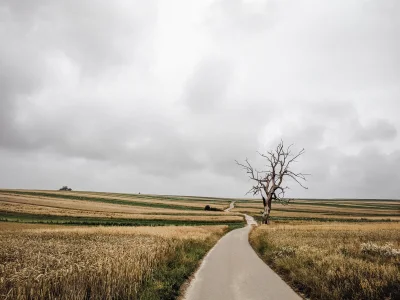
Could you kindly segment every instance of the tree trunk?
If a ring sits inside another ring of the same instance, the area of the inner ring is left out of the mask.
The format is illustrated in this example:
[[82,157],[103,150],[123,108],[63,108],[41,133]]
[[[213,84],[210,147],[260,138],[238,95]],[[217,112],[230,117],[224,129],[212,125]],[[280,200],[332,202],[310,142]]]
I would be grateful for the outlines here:
[[262,224],[270,224],[270,220],[269,220],[271,209],[271,199],[268,199],[265,206],[264,207],[264,211],[262,215]]

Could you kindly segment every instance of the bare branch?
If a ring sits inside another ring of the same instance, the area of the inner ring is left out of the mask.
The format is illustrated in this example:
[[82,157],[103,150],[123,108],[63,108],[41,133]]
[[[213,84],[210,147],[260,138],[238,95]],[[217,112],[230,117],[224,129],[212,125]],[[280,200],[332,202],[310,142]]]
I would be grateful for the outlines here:
[[286,148],[285,149],[283,141],[282,139],[275,149],[266,152],[266,154],[256,152],[263,158],[267,160],[262,172],[253,168],[246,157],[245,163],[235,162],[245,170],[251,180],[255,182],[252,188],[247,192],[256,195],[260,194],[263,200],[264,208],[263,219],[265,219],[268,224],[268,219],[271,208],[271,202],[275,201],[283,204],[287,204],[292,200],[285,198],[285,191],[290,188],[281,186],[285,182],[285,178],[293,180],[303,188],[306,189],[308,188],[302,183],[306,181],[306,177],[311,175],[299,172],[295,172],[291,169],[291,165],[296,162],[299,157],[305,153],[304,148],[295,154],[292,154],[293,143]]

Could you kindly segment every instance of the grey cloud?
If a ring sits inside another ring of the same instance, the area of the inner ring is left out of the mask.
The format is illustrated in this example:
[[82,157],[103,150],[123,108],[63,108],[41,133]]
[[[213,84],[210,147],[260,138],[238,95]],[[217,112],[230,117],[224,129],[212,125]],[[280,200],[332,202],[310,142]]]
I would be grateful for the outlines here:
[[398,151],[389,154],[385,154],[373,147],[362,150],[357,156],[342,156],[337,165],[337,171],[331,180],[337,189],[336,193],[342,197],[346,196],[360,198],[397,198],[399,191],[397,184],[400,178],[398,172],[398,165],[400,162],[400,152]]
[[192,76],[188,81],[187,85],[184,92],[184,100],[191,111],[203,113],[211,111],[218,107],[226,98],[233,69],[229,62],[216,58],[209,58],[200,62],[197,67],[196,67]]
[[397,135],[397,130],[395,126],[386,120],[378,120],[366,126],[358,129],[355,134],[355,139],[358,141],[368,142],[369,141],[382,141],[393,140]]
[[[121,64],[131,59],[139,53],[132,53],[131,45],[135,43],[139,47],[137,41],[146,37],[151,31],[151,22],[154,18],[156,11],[152,1],[148,1],[141,9],[147,13],[146,20],[136,10],[131,10],[137,3],[133,2],[129,5],[125,3],[116,2],[117,5],[112,5],[107,1],[96,1],[90,0],[80,1],[79,5],[69,1],[55,1],[43,0],[32,4],[32,1],[2,2],[4,18],[10,22],[6,24],[20,32],[17,38],[21,39],[23,35],[28,36],[23,42],[29,41],[30,45],[40,50],[41,54],[63,52],[79,66],[83,73],[88,73],[92,76],[110,65]],[[24,47],[26,53],[33,51]]]
[[[290,197],[398,197],[399,139],[398,103],[400,78],[398,5],[396,1],[340,1],[230,1],[198,2],[204,9],[194,13],[188,10],[177,13],[183,3],[104,1],[43,1],[0,1],[1,39],[4,43],[0,49],[0,170],[0,182],[3,187],[30,188],[47,188],[67,184],[76,189],[135,192],[241,196],[249,189],[249,181],[233,161],[248,158],[256,164],[262,163],[255,152],[268,150],[282,138],[288,144],[294,142],[297,148],[306,148],[306,152],[295,168],[313,175],[309,178],[307,191],[293,185]],[[189,44],[199,45],[196,49],[184,48]]]
[[[128,11],[128,7],[110,5],[109,1],[81,1],[78,6],[68,1],[62,1],[56,2],[45,0],[37,2],[25,1],[0,2],[0,14],[5,26],[0,29],[0,39],[7,42],[0,49],[0,146],[10,148],[34,148],[44,140],[60,140],[65,137],[61,132],[63,128],[58,128],[54,134],[43,138],[34,134],[35,124],[27,124],[27,128],[18,123],[19,112],[33,102],[28,99],[37,97],[41,90],[49,87],[47,83],[52,63],[48,58],[55,55],[62,54],[74,64],[78,66],[81,76],[86,75],[98,77],[110,70],[111,66],[119,66],[134,59],[142,65],[145,61],[139,52],[131,50],[146,49],[146,43],[139,43],[151,30],[151,20],[155,13],[152,1],[148,2],[142,10],[148,13],[148,19],[144,21],[142,15],[135,13],[132,17]],[[52,105],[57,106],[60,99],[53,99]],[[49,129],[44,127],[43,131],[49,133]],[[76,113],[69,119],[76,119]]]
[[29,55],[19,48],[24,46],[17,42],[15,46],[16,47],[15,51],[10,51],[5,47],[0,47],[0,132],[0,146],[9,143],[16,143],[19,141],[15,136],[15,119],[17,118],[18,106],[24,104],[22,100],[26,96],[35,92],[42,86],[42,80],[35,73],[39,68],[39,64],[36,58],[37,53],[33,50]]

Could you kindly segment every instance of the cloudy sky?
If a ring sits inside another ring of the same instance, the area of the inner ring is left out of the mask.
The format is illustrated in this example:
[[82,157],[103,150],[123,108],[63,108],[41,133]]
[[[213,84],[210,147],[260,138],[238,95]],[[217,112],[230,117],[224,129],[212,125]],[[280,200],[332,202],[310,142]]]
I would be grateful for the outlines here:
[[307,151],[294,169],[310,174],[307,191],[293,185],[288,197],[315,197],[400,198],[400,0],[204,0],[198,1],[66,0],[0,1],[0,188],[56,189],[65,184],[77,190],[85,190],[242,197],[251,186],[244,173],[233,161],[248,158],[255,164],[261,164],[255,152],[269,150],[281,139]]

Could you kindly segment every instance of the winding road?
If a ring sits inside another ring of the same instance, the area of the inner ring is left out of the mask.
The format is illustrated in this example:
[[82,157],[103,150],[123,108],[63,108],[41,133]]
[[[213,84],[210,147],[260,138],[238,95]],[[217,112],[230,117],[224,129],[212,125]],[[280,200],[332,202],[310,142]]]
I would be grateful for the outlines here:
[[[196,273],[186,292],[184,299],[189,300],[257,300],[261,299],[278,300],[276,299],[284,300],[301,299],[288,285],[259,258],[250,245],[248,241],[248,235],[251,229],[251,225],[257,224],[252,217],[245,215],[247,223],[246,227],[234,230],[223,237],[213,248],[204,259],[200,267]],[[234,207],[234,202],[231,205],[228,211]]]
[[235,200],[234,202],[233,200],[230,204],[230,205],[227,209],[223,210],[226,212],[230,212],[234,207]]

